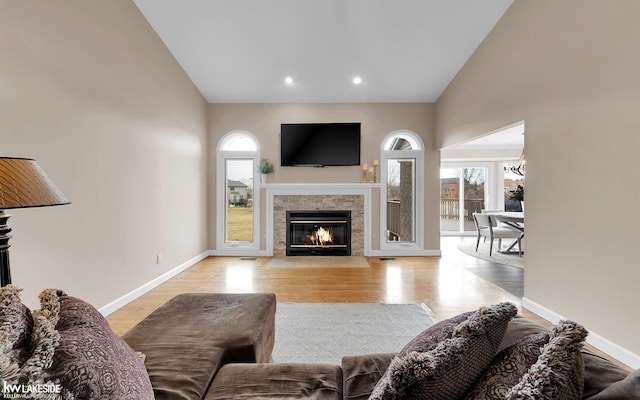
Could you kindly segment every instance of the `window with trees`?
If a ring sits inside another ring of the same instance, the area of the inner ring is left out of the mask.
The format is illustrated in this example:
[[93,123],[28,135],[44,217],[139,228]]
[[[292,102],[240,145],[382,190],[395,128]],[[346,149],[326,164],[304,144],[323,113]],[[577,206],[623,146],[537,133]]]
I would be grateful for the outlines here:
[[487,208],[487,198],[488,190],[487,186],[489,167],[482,164],[444,164],[441,170],[440,210],[441,232],[448,233],[475,232],[476,228],[473,219],[473,213],[478,213]]
[[422,176],[424,151],[421,138],[415,133],[411,131],[395,131],[386,136],[382,144],[382,151],[381,174],[383,186],[381,193],[381,250],[392,249],[399,246],[421,248],[423,247],[423,218],[422,213],[424,201]]
[[217,150],[217,166],[216,170],[217,184],[217,220],[221,223],[217,223],[217,249],[221,251],[235,249],[251,249],[259,250],[259,229],[258,225],[259,199],[258,193],[254,193],[254,184],[256,180],[259,156],[259,148],[257,139],[248,132],[240,131],[233,131],[226,134],[219,142]]

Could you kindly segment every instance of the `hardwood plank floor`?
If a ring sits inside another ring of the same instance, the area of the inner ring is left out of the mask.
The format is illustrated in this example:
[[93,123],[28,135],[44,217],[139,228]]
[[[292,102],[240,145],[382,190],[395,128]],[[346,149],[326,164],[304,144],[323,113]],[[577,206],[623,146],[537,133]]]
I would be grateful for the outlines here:
[[245,258],[239,257],[209,257],[111,314],[107,318],[115,333],[120,335],[124,333],[169,299],[180,293],[195,292],[244,293],[263,292],[274,292],[278,302],[390,303],[394,304],[425,303],[432,313],[431,317],[435,322],[483,306],[509,301],[517,305],[524,316],[547,327],[550,323],[521,307],[521,298],[474,273],[472,260],[460,258],[452,246],[456,242],[443,239],[443,257],[397,257],[389,259],[374,257],[366,258],[371,268],[352,268],[333,265],[329,268],[271,268],[267,266],[270,257]]
[[394,260],[383,260],[373,257],[367,258],[370,268],[273,268],[266,267],[269,257],[259,257],[255,260],[242,260],[238,257],[209,257],[108,316],[109,322],[116,333],[121,335],[159,306],[177,294],[188,292],[214,292],[233,293],[274,292],[279,302],[396,303],[424,303],[432,310],[434,319],[439,320],[486,305],[507,301],[520,305],[520,299],[474,274],[439,257],[399,257]]

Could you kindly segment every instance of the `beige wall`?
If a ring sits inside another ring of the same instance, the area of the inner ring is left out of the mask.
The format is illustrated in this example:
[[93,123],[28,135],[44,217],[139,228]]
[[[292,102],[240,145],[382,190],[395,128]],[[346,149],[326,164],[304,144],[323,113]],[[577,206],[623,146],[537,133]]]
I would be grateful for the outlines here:
[[525,297],[557,314],[579,321],[592,331],[636,354],[640,354],[640,319],[638,315],[640,271],[637,260],[638,200],[640,191],[636,176],[638,152],[640,148],[640,54],[637,50],[637,39],[640,35],[640,3],[634,0],[605,2],[597,0],[582,1],[516,0],[436,104],[436,146],[444,147],[521,120],[526,124],[525,149],[527,161],[526,213],[527,218]]
[[[439,250],[439,221],[438,217],[439,185],[439,152],[433,150],[433,104],[422,103],[412,104],[389,104],[377,103],[355,104],[303,104],[209,104],[209,144],[212,154],[210,166],[209,210],[215,210],[215,149],[221,137],[232,130],[245,130],[256,136],[260,142],[262,156],[270,159],[275,164],[275,172],[269,176],[269,183],[342,183],[361,182],[361,167],[328,167],[324,168],[280,167],[280,123],[320,122],[362,122],[362,134],[361,162],[371,165],[374,159],[380,159],[380,146],[385,136],[395,130],[404,129],[410,130],[420,135],[425,144],[425,170],[422,174],[425,184],[425,250]],[[213,250],[216,246],[216,215],[212,211],[209,215],[209,245]],[[375,243],[379,242],[379,220],[375,218],[372,235]],[[379,206],[379,199],[373,207],[376,211]]]
[[[59,287],[100,307],[210,248],[215,248],[215,146],[222,135],[233,129],[249,130],[260,139],[263,156],[279,161],[279,123],[284,122],[362,121],[363,125],[363,163],[380,158],[380,140],[394,129],[410,129],[421,135],[427,146],[425,172],[425,248],[438,249],[439,154],[434,150],[521,120],[526,121],[527,183],[527,263],[525,297],[559,314],[580,321],[590,329],[640,355],[640,321],[637,317],[639,269],[635,260],[638,186],[634,181],[635,161],[640,144],[638,110],[640,106],[640,54],[635,50],[640,28],[636,21],[640,8],[638,1],[588,1],[516,0],[496,27],[434,107],[427,104],[207,104],[132,3],[122,0],[95,2],[79,1],[49,2],[24,0],[0,2],[0,154],[35,158],[74,203],[69,206],[11,211],[13,277],[28,305],[35,306],[37,293],[45,287]],[[277,167],[271,182],[359,182],[358,167],[317,169]],[[156,266],[156,253],[163,254],[163,262]]]
[[[0,2],[0,151],[3,156],[34,157],[74,204],[66,206],[35,209],[10,210],[13,233],[11,259],[14,284],[25,289],[23,299],[32,307],[37,305],[37,294],[44,288],[57,287],[101,307],[201,253],[207,249],[206,232],[206,102],[131,1],[39,1],[25,0]],[[156,266],[156,253],[162,253],[162,263]]]

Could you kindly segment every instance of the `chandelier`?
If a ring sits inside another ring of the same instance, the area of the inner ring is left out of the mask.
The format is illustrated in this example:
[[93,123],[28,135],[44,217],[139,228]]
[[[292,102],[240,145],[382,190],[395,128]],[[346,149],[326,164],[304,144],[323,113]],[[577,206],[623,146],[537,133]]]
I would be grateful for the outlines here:
[[507,173],[511,172],[521,176],[525,176],[525,167],[526,161],[524,155],[524,149],[516,164],[509,166],[504,166],[504,171]]

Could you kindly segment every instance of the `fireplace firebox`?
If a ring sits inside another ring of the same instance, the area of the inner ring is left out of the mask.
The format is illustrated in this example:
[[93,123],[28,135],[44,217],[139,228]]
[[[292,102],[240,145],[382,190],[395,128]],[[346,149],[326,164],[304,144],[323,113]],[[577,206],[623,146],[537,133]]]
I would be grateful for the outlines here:
[[286,237],[286,256],[302,256],[307,255],[318,256],[322,255],[343,256],[351,256],[351,210],[335,210],[327,211],[321,210],[303,211],[286,211],[287,232]]

